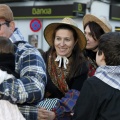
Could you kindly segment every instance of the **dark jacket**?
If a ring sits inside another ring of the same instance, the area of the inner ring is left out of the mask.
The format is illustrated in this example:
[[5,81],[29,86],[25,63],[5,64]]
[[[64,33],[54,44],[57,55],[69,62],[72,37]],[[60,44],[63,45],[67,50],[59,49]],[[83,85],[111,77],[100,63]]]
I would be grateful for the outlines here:
[[[87,79],[88,75],[88,67],[86,62],[85,62],[83,63],[82,63],[81,67],[79,69],[79,75],[73,76],[71,80],[70,78],[68,85],[70,89],[74,89],[80,91],[85,80]],[[56,87],[52,81],[48,72],[49,71],[45,71],[47,72],[47,78],[48,82],[47,80],[46,91],[45,89],[46,93],[50,93],[51,94],[50,98],[59,98],[59,99],[65,96],[64,95],[57,87]],[[43,57],[46,63],[46,65],[48,65],[47,60],[47,56],[48,58],[49,53],[45,53]]]
[[73,120],[120,120],[120,90],[114,88],[105,83],[96,77],[94,76],[85,81],[85,82],[82,89],[79,97],[77,101],[75,109],[75,113],[73,117]]

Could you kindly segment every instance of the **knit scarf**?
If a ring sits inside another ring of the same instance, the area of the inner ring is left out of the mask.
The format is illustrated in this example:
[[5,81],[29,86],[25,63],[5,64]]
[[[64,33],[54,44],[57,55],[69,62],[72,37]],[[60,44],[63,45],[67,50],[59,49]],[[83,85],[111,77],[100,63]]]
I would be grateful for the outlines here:
[[57,56],[55,52],[54,53],[50,53],[48,60],[48,72],[50,76],[52,81],[59,90],[64,94],[69,90],[68,83],[67,85],[66,79],[68,76],[70,70],[70,62],[71,64],[70,60],[71,61],[69,57],[69,62],[67,65],[66,63],[66,68],[64,68],[64,64],[63,66],[62,64],[60,68],[59,63],[60,62],[56,61],[55,60]]

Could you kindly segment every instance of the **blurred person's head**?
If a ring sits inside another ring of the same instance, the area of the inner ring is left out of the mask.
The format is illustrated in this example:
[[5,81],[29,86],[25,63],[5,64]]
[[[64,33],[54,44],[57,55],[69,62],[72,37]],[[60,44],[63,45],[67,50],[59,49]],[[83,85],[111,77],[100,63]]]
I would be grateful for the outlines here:
[[86,14],[83,19],[84,33],[86,37],[87,41],[86,49],[91,50],[96,52],[98,47],[99,41],[100,36],[104,34],[105,33],[110,32],[112,29],[109,23],[105,17],[98,18],[92,15],[88,14]]
[[0,37],[0,54],[7,53],[14,53],[14,44],[9,40],[10,39],[2,36],[1,36]]
[[116,66],[120,65],[120,32],[110,32],[108,33],[107,33],[101,36],[99,40],[98,51],[96,57],[96,61],[99,66],[104,65],[112,66]]

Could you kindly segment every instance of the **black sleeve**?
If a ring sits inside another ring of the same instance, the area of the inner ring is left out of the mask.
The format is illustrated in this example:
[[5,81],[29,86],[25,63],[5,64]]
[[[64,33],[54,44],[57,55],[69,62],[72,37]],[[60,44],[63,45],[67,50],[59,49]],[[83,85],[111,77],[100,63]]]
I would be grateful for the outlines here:
[[94,120],[96,119],[98,102],[98,98],[96,94],[96,89],[89,80],[86,80],[81,90],[80,95],[76,103],[75,108],[74,114],[73,116],[73,120]]

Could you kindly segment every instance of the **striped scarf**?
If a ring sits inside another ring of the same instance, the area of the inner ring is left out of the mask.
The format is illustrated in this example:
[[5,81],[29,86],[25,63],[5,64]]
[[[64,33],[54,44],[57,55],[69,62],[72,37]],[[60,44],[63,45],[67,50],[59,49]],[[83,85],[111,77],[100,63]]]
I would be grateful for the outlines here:
[[118,66],[102,66],[98,67],[95,73],[95,76],[100,79],[100,80],[104,82],[110,86],[116,89],[120,90],[120,65]]

